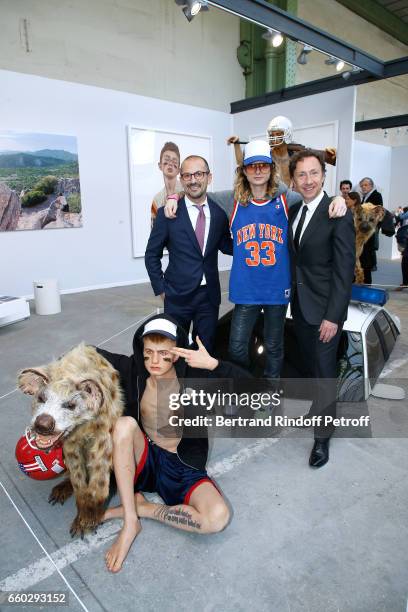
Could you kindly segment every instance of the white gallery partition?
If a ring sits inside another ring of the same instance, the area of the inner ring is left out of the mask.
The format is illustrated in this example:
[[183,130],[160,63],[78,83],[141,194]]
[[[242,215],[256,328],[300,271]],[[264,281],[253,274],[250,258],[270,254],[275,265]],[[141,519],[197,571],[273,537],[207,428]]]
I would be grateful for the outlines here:
[[[271,105],[234,114],[234,133],[239,135],[242,140],[266,135],[266,128],[270,120],[277,115],[284,115],[291,119],[294,127],[296,141],[303,145],[318,148],[334,146],[338,148],[338,157],[335,169],[329,169],[327,190],[330,195],[334,195],[333,190],[338,188],[339,180],[349,178],[351,169],[355,114],[355,100],[356,92],[355,87],[349,87],[344,89],[318,94],[304,98],[286,101]],[[327,137],[333,141],[327,142]]]

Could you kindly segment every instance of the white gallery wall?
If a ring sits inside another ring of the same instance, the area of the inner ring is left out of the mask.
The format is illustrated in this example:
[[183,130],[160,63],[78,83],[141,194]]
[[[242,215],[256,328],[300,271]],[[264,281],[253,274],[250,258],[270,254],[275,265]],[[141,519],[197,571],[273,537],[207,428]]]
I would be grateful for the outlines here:
[[[77,137],[83,218],[83,228],[0,232],[1,283],[0,293],[12,295],[33,295],[33,282],[45,278],[58,278],[62,292],[132,283],[147,280],[143,258],[132,258],[132,251],[127,126],[131,125],[206,136],[211,137],[213,145],[214,189],[231,188],[232,166],[232,150],[226,146],[226,138],[232,134],[232,117],[227,113],[179,104],[122,92],[0,70],[0,130],[65,134]],[[220,256],[220,267],[229,266],[230,257]]]
[[408,206],[407,172],[408,168],[408,146],[392,148],[390,179],[390,198],[391,208],[395,209],[399,206]]
[[[354,130],[355,104],[356,87],[348,87],[340,90],[318,94],[301,99],[296,99],[238,113],[234,115],[234,133],[245,139],[263,134],[265,135],[267,125],[272,118],[277,115],[284,115],[290,118],[296,132],[313,135],[313,142],[299,141],[303,144],[315,147],[337,146],[338,156],[336,168],[331,173],[330,183],[337,185],[340,179],[350,177]],[[337,142],[327,142],[328,127],[334,138],[337,131]]]
[[[351,179],[356,188],[361,178],[367,176],[373,179],[378,190],[382,194],[384,206],[392,212],[400,205],[408,205],[408,201],[405,178],[408,165],[408,147],[392,147],[385,145],[380,145],[356,139],[354,145],[354,154]],[[395,238],[386,237],[380,233],[379,257],[387,259],[399,259],[400,255],[398,251]]]

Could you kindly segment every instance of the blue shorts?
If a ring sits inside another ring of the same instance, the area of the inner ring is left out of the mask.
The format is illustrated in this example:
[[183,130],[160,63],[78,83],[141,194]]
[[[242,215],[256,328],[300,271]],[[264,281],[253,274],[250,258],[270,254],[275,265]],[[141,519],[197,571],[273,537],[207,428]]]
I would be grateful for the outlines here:
[[166,504],[171,506],[181,504],[189,504],[191,495],[196,488],[204,482],[209,482],[218,490],[215,484],[208,476],[206,470],[198,470],[188,466],[181,462],[176,453],[170,452],[160,447],[149,440],[145,437],[145,446],[140,460],[137,466],[134,482],[136,491],[157,492]]

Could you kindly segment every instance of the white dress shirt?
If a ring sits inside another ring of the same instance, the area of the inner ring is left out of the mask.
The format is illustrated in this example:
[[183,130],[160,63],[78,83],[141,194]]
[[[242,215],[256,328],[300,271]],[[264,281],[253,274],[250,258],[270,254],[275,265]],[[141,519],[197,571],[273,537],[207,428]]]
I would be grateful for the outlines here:
[[[194,232],[199,214],[199,211],[196,204],[189,200],[187,196],[185,196],[185,201],[188,213]],[[211,219],[210,208],[209,209],[207,198],[202,205],[206,221],[204,238],[203,255],[205,252],[208,238]],[[205,275],[204,274],[200,285],[206,285]]]
[[307,210],[303,226],[299,240],[299,246],[304,233],[306,228],[317,208],[324,196],[324,191],[322,190],[316,198],[307,204],[303,203],[298,212],[296,216],[292,226],[292,232],[294,237],[296,232],[296,231],[304,206],[306,206]]

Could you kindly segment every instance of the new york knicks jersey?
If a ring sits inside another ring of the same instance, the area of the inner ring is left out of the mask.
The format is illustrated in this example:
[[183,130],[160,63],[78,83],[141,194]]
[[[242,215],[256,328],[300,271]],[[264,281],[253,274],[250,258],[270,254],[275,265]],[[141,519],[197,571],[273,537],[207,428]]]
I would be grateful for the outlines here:
[[285,304],[289,303],[291,281],[288,242],[288,219],[286,197],[282,195],[267,201],[250,201],[247,206],[235,203],[230,222],[230,227],[233,239],[233,262],[230,276],[229,295],[230,301],[237,304],[253,304],[270,305]]

